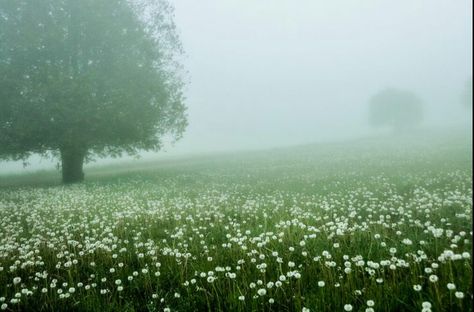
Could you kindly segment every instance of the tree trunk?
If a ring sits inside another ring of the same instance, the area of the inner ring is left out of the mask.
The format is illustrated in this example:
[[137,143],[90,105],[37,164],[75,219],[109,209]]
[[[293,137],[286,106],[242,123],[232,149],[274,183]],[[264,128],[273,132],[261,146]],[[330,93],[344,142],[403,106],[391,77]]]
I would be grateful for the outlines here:
[[83,166],[84,160],[86,154],[86,150],[84,149],[73,146],[65,146],[60,148],[61,159],[62,169],[62,182],[65,184],[75,183],[80,182],[84,180]]

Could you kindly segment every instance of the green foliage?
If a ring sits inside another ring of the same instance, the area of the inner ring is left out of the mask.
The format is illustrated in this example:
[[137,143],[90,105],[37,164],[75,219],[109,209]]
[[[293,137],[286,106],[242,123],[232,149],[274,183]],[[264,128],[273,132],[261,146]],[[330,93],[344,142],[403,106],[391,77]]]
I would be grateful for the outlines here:
[[399,130],[416,126],[421,122],[423,116],[422,101],[416,94],[410,91],[391,89],[387,89],[378,93],[371,98],[369,105],[370,105],[369,120],[370,124],[375,127],[384,126],[389,126],[397,130]]
[[183,83],[177,58],[181,53],[181,48],[172,18],[172,9],[166,0],[152,1],[41,0],[0,1],[0,159],[24,159],[33,153],[58,155],[59,149],[80,150],[87,156],[119,155],[124,152],[134,154],[139,150],[159,150],[164,134],[179,139],[187,124],[182,91]]

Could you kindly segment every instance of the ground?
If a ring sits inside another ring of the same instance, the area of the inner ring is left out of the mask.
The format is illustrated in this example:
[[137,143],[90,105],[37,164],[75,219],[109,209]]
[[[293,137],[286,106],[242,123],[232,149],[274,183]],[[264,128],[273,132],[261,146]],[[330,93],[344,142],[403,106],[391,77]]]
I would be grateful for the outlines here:
[[200,157],[164,162],[149,162],[137,166],[98,168],[86,170],[87,183],[71,186],[57,186],[57,173],[49,172],[26,176],[4,176],[0,180],[0,307],[8,311],[181,311],[467,311],[472,310],[472,149],[468,136],[390,137],[341,143],[312,145],[266,151]]

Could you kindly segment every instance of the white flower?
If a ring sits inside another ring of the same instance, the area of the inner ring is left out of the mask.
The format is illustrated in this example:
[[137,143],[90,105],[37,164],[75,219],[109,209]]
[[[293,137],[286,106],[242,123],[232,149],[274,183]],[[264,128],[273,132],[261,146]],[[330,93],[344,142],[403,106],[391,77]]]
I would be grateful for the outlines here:
[[0,307],[1,310],[6,310],[8,306],[6,303],[3,303]]
[[237,298],[241,301],[244,301],[245,300],[245,296],[242,295]]
[[302,312],[310,312],[310,309],[305,307],[303,307],[302,310]]
[[427,301],[424,301],[422,304],[422,308],[429,309],[432,307],[431,303]]
[[429,278],[430,282],[434,283],[438,281],[438,279],[437,275],[433,275],[435,274],[429,276]]
[[263,296],[266,295],[267,292],[266,289],[262,288],[260,290],[259,288],[257,292],[259,296]]
[[318,286],[320,287],[324,287],[325,286],[325,282],[323,281],[318,281]]
[[373,307],[375,303],[373,300],[368,300],[366,303],[368,307]]
[[447,283],[447,286],[448,290],[455,290],[456,288],[455,284],[453,283]]
[[455,292],[455,294],[456,298],[461,299],[465,298],[464,297],[464,293],[459,291]]
[[421,291],[422,287],[421,285],[417,284],[413,286],[413,289],[416,291]]
[[19,277],[15,277],[13,280],[13,284],[15,284],[15,285],[20,283],[21,282],[21,278]]
[[350,312],[348,311],[352,311],[353,307],[351,304],[345,304],[344,306],[344,310]]

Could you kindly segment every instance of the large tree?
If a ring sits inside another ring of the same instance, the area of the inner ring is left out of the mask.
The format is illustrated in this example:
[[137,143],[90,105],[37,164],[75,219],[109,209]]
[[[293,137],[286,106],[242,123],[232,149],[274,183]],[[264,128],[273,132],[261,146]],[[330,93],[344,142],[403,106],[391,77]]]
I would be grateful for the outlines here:
[[389,88],[379,92],[370,99],[369,106],[369,122],[373,127],[387,126],[398,132],[417,126],[421,122],[423,115],[422,101],[416,94],[410,91]]
[[83,162],[95,156],[118,156],[123,153],[134,154],[141,150],[159,150],[164,136],[179,139],[187,123],[182,92],[183,83],[178,59],[181,52],[181,46],[174,25],[172,8],[166,0],[1,0],[0,5],[0,158],[17,160],[25,159],[34,153],[57,156],[61,161],[63,182],[68,183],[84,180]]

